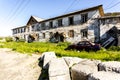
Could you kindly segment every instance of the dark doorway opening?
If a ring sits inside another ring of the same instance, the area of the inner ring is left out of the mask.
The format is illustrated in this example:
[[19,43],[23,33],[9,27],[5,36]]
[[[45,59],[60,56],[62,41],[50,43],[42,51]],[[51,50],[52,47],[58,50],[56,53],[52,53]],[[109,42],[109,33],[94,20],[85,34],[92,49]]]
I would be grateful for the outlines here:
[[59,42],[64,42],[64,38],[63,33],[59,33],[57,32],[55,33],[51,36],[49,41],[52,42],[58,43]]

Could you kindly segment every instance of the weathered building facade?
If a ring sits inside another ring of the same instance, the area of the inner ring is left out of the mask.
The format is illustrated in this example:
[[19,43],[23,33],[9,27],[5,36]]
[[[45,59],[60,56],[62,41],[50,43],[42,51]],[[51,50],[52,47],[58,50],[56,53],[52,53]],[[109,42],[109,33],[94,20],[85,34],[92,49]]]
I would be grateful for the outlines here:
[[[35,41],[46,41],[57,42],[61,41],[76,42],[83,40],[89,40],[93,42],[98,42],[100,39],[100,30],[99,32],[100,28],[99,21],[96,19],[94,18],[99,18],[104,16],[104,12],[102,6],[103,5],[98,5],[100,6],[94,6],[96,7],[89,8],[82,10],[74,12],[67,14],[66,14],[52,18],[43,20],[44,19],[36,19],[36,17],[31,16],[31,17],[28,22],[26,26],[24,26],[25,31],[24,34],[24,38],[27,42],[28,40],[28,38],[30,35],[34,37],[35,39]],[[19,28],[15,28],[14,30],[13,28],[13,36],[15,37],[20,35],[18,33],[14,34],[14,31]]]
[[23,27],[19,27],[12,29],[13,33],[13,37],[15,41],[19,40],[20,39],[25,39],[26,26],[21,26]]
[[100,35],[100,39],[101,43],[105,44],[103,43],[105,42],[106,44],[108,40],[109,45],[111,43],[115,45],[119,45],[120,47],[120,16],[107,16],[105,17],[97,18],[99,22],[99,25],[100,29],[99,27],[100,31],[99,29]]

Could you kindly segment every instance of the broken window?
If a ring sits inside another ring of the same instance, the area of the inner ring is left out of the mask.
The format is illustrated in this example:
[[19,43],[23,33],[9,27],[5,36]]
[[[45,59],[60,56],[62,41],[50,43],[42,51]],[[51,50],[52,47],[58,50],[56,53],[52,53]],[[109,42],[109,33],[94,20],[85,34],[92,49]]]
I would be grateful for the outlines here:
[[83,23],[87,22],[88,18],[88,14],[87,13],[85,14],[81,14],[81,19],[82,23]]
[[43,38],[45,38],[45,33],[43,33]]
[[34,31],[35,27],[36,26],[32,25],[32,31]]
[[18,27],[18,33],[20,33],[20,29]]
[[69,30],[68,35],[70,37],[74,37],[74,30]]
[[42,30],[45,30],[45,23],[41,23]]
[[62,26],[62,19],[59,19],[58,22],[58,26]]
[[41,25],[37,24],[36,29],[36,31],[40,31],[40,26]]
[[53,28],[53,22],[52,21],[50,22],[49,23],[50,28]]
[[51,38],[53,36],[53,32],[50,32],[49,35]]
[[69,25],[73,25],[74,24],[73,17],[69,17]]
[[105,25],[105,20],[103,20],[105,19],[101,20],[101,24],[104,25]]
[[84,37],[88,37],[88,33],[87,29],[83,29],[82,31],[81,29],[81,36]]

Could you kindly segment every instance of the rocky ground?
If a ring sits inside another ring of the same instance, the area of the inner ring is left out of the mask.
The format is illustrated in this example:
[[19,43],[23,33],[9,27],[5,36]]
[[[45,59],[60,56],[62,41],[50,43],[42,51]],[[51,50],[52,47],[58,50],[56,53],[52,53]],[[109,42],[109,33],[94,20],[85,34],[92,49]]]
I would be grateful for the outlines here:
[[35,54],[31,56],[30,56],[26,54],[22,54],[15,52],[14,52],[9,49],[0,49],[0,80],[40,80],[41,69],[39,65],[37,64],[39,64],[39,60],[38,60],[40,56],[41,55],[35,55]]

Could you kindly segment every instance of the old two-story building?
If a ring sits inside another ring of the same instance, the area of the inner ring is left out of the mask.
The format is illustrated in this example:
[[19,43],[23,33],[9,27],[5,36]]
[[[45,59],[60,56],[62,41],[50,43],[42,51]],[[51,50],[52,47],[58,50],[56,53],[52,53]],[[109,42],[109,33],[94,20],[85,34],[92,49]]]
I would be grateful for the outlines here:
[[[48,19],[42,19],[38,18],[38,21],[35,17],[31,16],[31,17],[26,25],[25,27],[24,25],[25,32],[21,33],[20,34],[22,34],[25,36],[21,38],[24,38],[27,42],[28,40],[30,35],[31,36],[33,37],[35,41],[46,41],[57,42],[61,41],[76,42],[84,40],[88,40],[94,42],[98,42],[100,39],[100,26],[99,21],[95,18],[99,18],[104,16],[104,12],[102,6],[103,5],[98,5],[100,6],[97,6],[81,10],[73,12],[59,16]],[[19,37],[19,33],[17,33],[19,32],[14,33],[15,31],[21,29],[21,27],[12,29],[13,30],[13,36],[16,37],[16,36]]]

